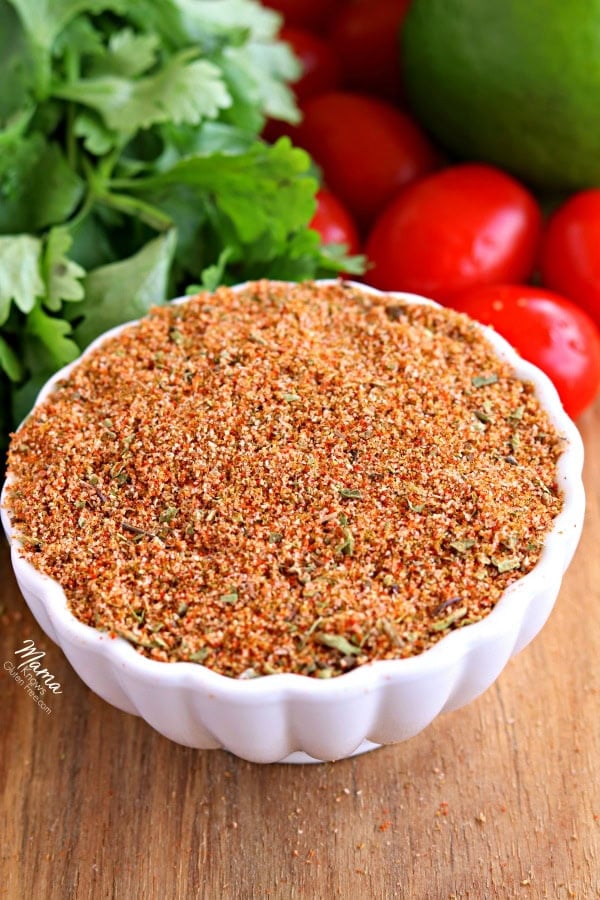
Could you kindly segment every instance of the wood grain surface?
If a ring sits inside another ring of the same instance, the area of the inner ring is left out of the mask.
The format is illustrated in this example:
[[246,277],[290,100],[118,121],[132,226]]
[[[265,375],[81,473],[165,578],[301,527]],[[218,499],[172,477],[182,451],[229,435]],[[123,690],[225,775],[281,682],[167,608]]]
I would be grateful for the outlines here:
[[221,751],[195,751],[172,744],[140,720],[120,712],[98,699],[80,682],[57,647],[37,628],[12,578],[5,546],[0,555],[0,666],[30,637],[47,652],[44,662],[62,684],[62,695],[47,695],[51,712],[47,715],[3,668],[0,672],[0,787],[1,793],[0,896],[15,900],[109,898],[120,900],[303,898],[595,898],[600,897],[600,412],[599,404],[579,422],[586,446],[587,521],[582,540],[550,620],[539,637],[509,665],[494,687],[469,707],[444,716],[412,740],[347,761],[311,766],[254,766]]

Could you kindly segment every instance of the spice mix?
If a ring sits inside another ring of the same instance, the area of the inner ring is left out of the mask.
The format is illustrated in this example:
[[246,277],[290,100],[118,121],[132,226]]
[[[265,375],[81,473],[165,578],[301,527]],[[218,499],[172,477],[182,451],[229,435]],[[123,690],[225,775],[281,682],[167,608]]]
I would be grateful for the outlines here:
[[564,444],[527,382],[519,380],[470,319],[451,310],[372,293],[345,282],[290,284],[262,281],[157,308],[86,354],[14,435],[9,454],[10,485],[6,501],[26,558],[62,585],[73,614],[84,623],[124,638],[152,660],[198,662],[231,677],[249,677],[287,671],[327,678],[372,660],[408,657],[423,652],[450,631],[481,620],[492,609],[506,588],[533,568],[563,501],[556,484],[556,465]]

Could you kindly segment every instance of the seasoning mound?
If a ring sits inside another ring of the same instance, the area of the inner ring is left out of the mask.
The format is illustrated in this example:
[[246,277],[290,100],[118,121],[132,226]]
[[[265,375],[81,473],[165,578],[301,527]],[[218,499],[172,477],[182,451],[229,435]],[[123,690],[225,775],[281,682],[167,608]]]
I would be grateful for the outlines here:
[[235,678],[289,671],[328,678],[371,660],[407,657],[423,652],[450,631],[482,619],[509,585],[533,568],[563,501],[556,484],[556,464],[564,443],[536,399],[532,385],[519,381],[468,318],[447,309],[377,297],[345,283],[291,285],[262,281],[236,292],[227,288],[200,294],[184,304],[162,306],[89,353],[12,437],[7,505],[27,559],[62,585],[73,614],[84,623],[129,640],[139,652],[155,660],[197,662]]

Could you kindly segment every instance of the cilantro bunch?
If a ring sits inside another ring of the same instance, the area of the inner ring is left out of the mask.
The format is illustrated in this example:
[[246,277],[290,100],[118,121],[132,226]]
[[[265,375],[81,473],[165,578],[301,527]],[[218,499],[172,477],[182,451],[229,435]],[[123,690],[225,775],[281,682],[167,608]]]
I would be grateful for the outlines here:
[[29,409],[40,386],[57,368],[73,360],[88,343],[107,328],[142,315],[151,306],[184,291],[191,281],[210,287],[257,277],[297,279],[352,269],[358,262],[345,260],[339,247],[321,248],[317,233],[307,227],[315,207],[316,182],[307,155],[284,139],[270,147],[258,138],[267,116],[293,121],[299,117],[287,82],[298,75],[297,63],[288,48],[276,40],[279,17],[250,0],[0,0],[0,365],[0,442]]

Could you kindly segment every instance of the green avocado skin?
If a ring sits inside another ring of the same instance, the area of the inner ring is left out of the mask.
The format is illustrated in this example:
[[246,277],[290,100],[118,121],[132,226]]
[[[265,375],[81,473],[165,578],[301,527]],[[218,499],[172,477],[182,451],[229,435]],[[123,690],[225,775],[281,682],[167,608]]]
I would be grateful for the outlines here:
[[409,103],[420,122],[451,153],[462,159],[480,160],[499,165],[538,189],[569,190],[600,185],[600,0],[413,0],[403,28],[401,51],[405,89]]

